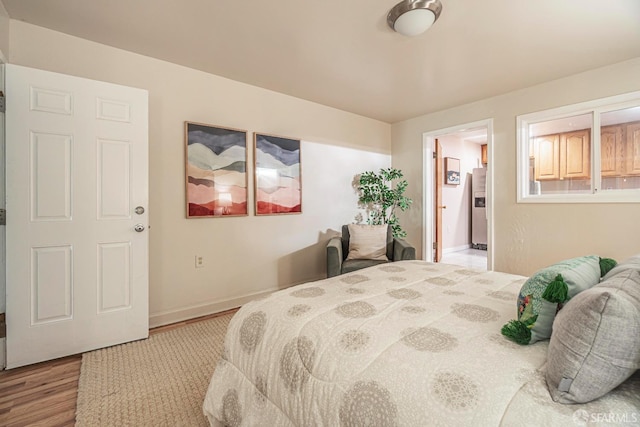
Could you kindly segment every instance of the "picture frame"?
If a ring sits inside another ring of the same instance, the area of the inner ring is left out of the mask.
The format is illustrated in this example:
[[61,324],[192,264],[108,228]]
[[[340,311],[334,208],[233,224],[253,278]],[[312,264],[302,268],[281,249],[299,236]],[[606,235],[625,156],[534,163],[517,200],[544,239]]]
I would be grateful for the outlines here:
[[445,183],[449,185],[460,185],[460,160],[456,158],[448,157],[444,158],[445,163],[444,167],[445,173]]
[[191,218],[246,216],[247,212],[247,131],[243,130],[185,121],[185,174],[186,196],[186,217]]
[[254,137],[254,191],[255,215],[302,214],[301,150],[301,140],[261,133],[255,132]]

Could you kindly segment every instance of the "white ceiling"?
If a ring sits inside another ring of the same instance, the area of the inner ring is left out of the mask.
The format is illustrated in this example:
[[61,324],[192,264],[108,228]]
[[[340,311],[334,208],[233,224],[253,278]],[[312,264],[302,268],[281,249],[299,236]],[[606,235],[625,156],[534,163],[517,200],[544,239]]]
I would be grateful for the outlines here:
[[440,18],[429,31],[415,38],[402,37],[386,26],[386,13],[398,0],[5,0],[1,0],[11,18],[197,69],[391,123],[640,56],[640,0],[442,0],[443,10]]

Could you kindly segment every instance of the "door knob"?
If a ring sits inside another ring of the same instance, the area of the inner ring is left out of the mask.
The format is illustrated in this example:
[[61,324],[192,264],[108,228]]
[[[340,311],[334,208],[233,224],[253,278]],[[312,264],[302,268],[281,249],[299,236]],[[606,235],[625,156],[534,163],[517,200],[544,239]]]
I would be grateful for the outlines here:
[[440,206],[440,208],[445,209],[448,207],[445,205],[442,206]]
[[144,207],[140,206],[137,206],[135,209],[135,213],[139,215],[142,215],[145,211]]
[[144,231],[145,227],[141,224],[139,223],[134,226],[134,230],[137,232],[141,232]]

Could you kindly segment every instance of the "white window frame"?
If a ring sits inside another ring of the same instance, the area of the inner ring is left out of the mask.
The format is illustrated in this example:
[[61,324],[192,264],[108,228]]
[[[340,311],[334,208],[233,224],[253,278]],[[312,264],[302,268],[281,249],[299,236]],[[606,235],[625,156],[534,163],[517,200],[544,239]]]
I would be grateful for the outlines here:
[[[533,113],[517,116],[517,203],[640,203],[640,189],[602,190],[601,186],[600,137],[600,115],[612,111],[635,107],[640,107],[640,91],[629,93]],[[590,152],[591,160],[591,193],[542,194],[536,195],[529,195],[529,124],[581,115],[592,114],[591,148]]]

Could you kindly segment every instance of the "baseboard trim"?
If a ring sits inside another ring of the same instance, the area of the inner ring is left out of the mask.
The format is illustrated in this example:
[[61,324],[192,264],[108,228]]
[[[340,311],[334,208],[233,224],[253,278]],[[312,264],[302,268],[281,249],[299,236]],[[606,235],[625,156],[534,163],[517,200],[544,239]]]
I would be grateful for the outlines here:
[[247,303],[260,297],[266,296],[280,289],[270,289],[272,290],[262,291],[240,297],[197,305],[187,307],[174,310],[169,310],[161,312],[150,314],[149,321],[149,328],[153,328],[187,320],[206,315],[218,313],[239,307]]
[[471,248],[471,244],[468,244],[460,246],[444,249],[443,250],[443,254],[456,252]]

